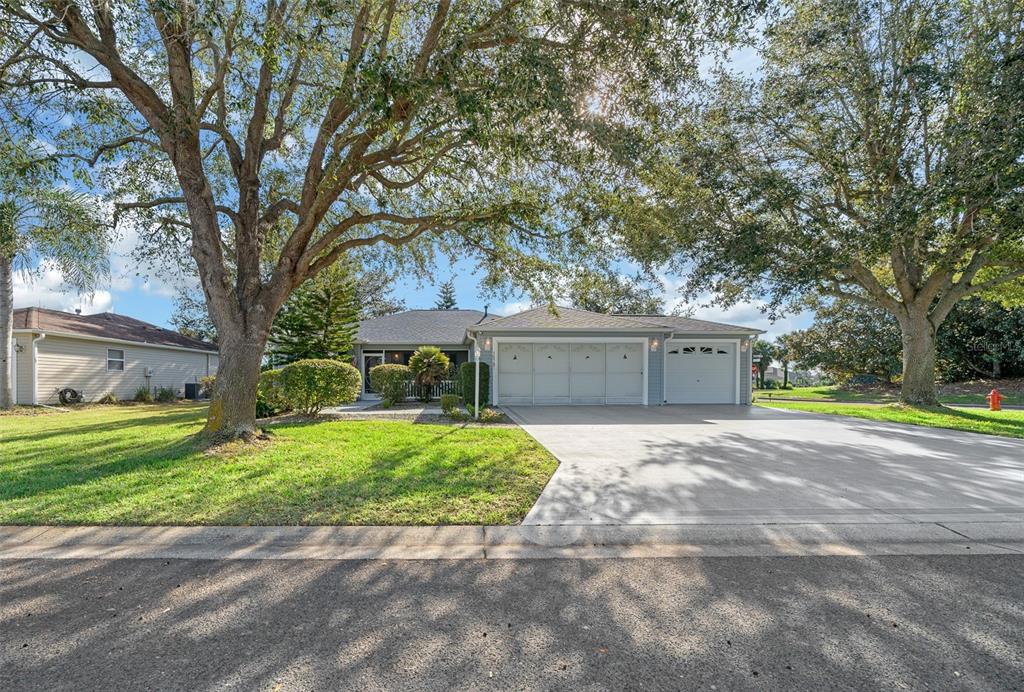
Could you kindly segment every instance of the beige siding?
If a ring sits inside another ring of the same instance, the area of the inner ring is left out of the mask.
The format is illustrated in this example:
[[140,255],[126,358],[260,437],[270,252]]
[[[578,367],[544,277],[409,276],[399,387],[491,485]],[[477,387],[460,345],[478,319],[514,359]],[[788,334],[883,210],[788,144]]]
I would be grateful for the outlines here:
[[[182,394],[186,382],[194,382],[208,374],[214,374],[216,367],[216,357],[209,359],[207,354],[140,345],[123,344],[55,336],[47,336],[38,346],[38,391],[39,403],[52,404],[57,401],[57,392],[64,387],[70,387],[82,392],[86,400],[95,400],[112,391],[119,399],[131,399],[139,387],[148,386],[151,390],[160,387],[169,387]],[[125,363],[123,371],[107,371],[107,349],[124,350]],[[152,368],[152,377],[145,377],[145,368]]]
[[15,334],[14,338],[21,351],[16,353],[16,364],[15,382],[16,388],[15,395],[17,404],[32,404],[32,393],[31,334]]

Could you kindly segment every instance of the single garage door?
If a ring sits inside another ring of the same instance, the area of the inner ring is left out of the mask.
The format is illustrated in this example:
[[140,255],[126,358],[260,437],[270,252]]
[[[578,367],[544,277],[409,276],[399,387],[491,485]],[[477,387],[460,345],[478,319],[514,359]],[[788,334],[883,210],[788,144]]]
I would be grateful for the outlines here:
[[644,404],[644,344],[640,342],[539,342],[532,343],[499,342],[497,346],[497,385],[498,403],[505,405],[605,404]]
[[739,367],[737,359],[737,343],[730,342],[668,340],[666,344],[666,399],[668,403],[693,404],[715,403],[724,404],[738,403],[736,386]]

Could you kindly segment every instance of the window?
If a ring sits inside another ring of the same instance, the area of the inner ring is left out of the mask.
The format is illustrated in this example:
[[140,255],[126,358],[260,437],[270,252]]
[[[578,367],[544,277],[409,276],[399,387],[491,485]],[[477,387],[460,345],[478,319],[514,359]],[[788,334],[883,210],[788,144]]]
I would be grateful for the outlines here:
[[700,348],[700,353],[703,354],[711,354],[713,351],[712,347],[702,346]]
[[123,371],[125,363],[124,351],[119,349],[107,349],[107,371]]
[[685,346],[682,350],[683,354],[690,354],[695,353],[695,347],[691,346]]
[[726,349],[718,348],[716,353],[719,355],[729,355],[729,353]]

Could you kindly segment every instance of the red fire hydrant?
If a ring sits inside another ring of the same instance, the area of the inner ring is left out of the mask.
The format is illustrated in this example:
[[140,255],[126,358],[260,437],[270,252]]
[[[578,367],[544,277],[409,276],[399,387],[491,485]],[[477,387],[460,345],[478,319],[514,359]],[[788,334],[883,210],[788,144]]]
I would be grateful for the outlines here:
[[999,389],[993,389],[986,397],[989,403],[990,411],[1001,411],[1001,402],[1002,396],[998,390]]

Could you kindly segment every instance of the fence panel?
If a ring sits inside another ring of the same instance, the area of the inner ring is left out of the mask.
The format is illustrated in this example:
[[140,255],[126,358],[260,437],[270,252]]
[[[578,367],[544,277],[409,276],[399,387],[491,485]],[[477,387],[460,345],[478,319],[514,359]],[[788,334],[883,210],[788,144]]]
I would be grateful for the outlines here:
[[[429,387],[431,400],[438,399],[443,395],[448,394],[458,394],[458,380],[454,379],[446,379],[441,381],[437,384]],[[406,384],[406,396],[410,398],[419,398],[422,387],[409,380]]]

